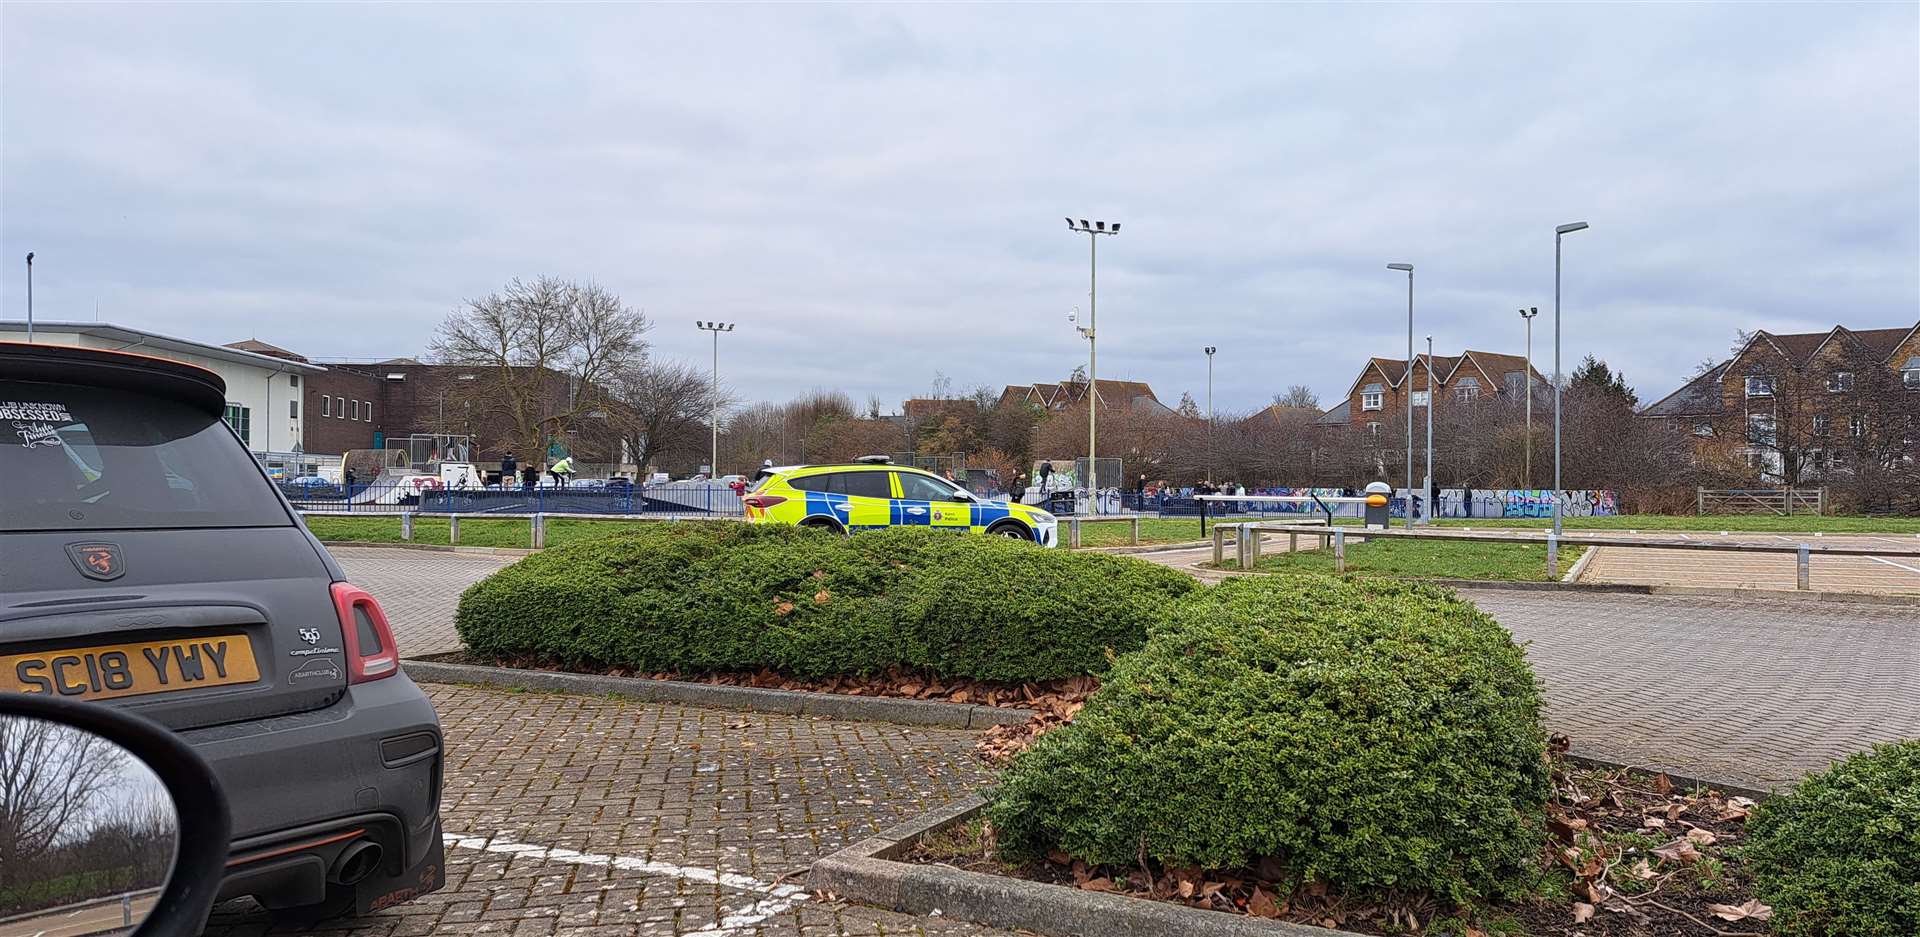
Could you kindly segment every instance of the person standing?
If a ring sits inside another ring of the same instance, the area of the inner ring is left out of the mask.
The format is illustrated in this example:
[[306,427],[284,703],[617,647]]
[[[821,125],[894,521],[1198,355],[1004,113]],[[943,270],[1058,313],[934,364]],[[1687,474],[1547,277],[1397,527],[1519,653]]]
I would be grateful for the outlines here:
[[1014,503],[1022,503],[1025,492],[1025,478],[1024,474],[1016,471],[1015,475],[1009,480],[1007,487],[1007,501]]
[[517,459],[514,453],[509,451],[502,457],[500,465],[500,484],[503,489],[510,488],[518,471]]
[[1049,492],[1050,486],[1050,479],[1054,472],[1054,468],[1049,460],[1043,460],[1039,469],[1039,483],[1043,497]]
[[350,467],[344,471],[344,486],[348,494],[352,493],[357,480],[355,471]]
[[524,490],[531,491],[536,489],[539,481],[540,471],[535,463],[529,463],[521,469],[521,479]]

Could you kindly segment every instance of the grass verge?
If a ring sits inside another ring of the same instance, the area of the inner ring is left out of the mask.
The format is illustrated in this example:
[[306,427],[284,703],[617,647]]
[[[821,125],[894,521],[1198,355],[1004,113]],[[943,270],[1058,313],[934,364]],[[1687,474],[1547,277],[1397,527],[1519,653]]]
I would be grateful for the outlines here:
[[[1903,517],[1730,515],[1682,516],[1637,514],[1602,517],[1566,517],[1561,520],[1564,529],[1591,530],[1661,530],[1694,531],[1799,532],[1920,534],[1920,518]],[[1454,527],[1542,529],[1553,527],[1551,518],[1516,518],[1445,518],[1436,522],[1439,527]]]
[[[1545,545],[1488,543],[1467,541],[1433,541],[1383,538],[1346,545],[1346,570],[1351,575],[1403,578],[1439,578],[1513,581],[1546,581]],[[1265,554],[1256,563],[1253,571],[1292,574],[1331,574],[1335,565],[1332,549],[1305,550]],[[1562,545],[1559,556],[1562,575],[1576,561],[1584,548]],[[1217,568],[1238,569],[1237,562],[1229,557]]]
[[[396,516],[351,516],[307,515],[307,527],[323,542],[346,543],[403,543],[400,518]],[[476,515],[461,518],[460,546],[526,548],[530,547],[530,520],[515,518],[492,518]],[[548,546],[555,546],[611,536],[634,529],[634,525],[664,523],[656,520],[588,520],[550,517],[547,526]],[[413,544],[449,545],[449,524],[445,517],[415,519]]]

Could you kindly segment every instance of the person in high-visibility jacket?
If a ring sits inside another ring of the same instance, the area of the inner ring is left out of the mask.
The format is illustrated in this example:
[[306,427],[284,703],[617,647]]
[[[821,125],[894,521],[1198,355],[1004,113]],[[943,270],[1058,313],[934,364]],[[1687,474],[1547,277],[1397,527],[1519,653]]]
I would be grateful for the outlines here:
[[556,485],[560,487],[566,487],[569,479],[575,472],[570,456],[565,456],[553,463],[549,469],[549,474],[553,479]]

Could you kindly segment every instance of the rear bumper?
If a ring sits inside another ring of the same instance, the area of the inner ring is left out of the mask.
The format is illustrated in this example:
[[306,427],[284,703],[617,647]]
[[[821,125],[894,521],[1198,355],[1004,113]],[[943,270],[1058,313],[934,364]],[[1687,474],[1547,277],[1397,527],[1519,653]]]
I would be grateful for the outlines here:
[[379,844],[382,854],[378,870],[359,885],[362,906],[390,892],[424,893],[438,887],[442,852],[438,815],[444,761],[439,723],[428,698],[403,672],[388,678],[350,687],[340,701],[322,710],[183,732],[182,736],[209,761],[226,790],[232,816],[233,858],[223,896],[254,895],[271,908],[304,905],[344,850],[360,840]]

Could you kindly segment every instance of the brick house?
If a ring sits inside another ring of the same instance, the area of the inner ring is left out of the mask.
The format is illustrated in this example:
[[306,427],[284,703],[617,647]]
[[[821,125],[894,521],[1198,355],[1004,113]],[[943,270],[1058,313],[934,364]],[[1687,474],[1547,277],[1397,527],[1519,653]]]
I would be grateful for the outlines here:
[[[1315,424],[1327,428],[1343,427],[1378,434],[1390,416],[1406,412],[1410,392],[1414,408],[1426,406],[1431,391],[1450,395],[1448,402],[1465,403],[1500,400],[1520,400],[1525,391],[1528,368],[1524,357],[1470,350],[1454,356],[1434,355],[1431,375],[1428,370],[1428,359],[1424,354],[1415,359],[1409,382],[1406,360],[1376,357],[1368,360],[1342,400],[1324,412]],[[1531,369],[1535,394],[1550,386],[1537,369]]]
[[[996,403],[996,407],[1024,403],[1050,411],[1065,410],[1077,405],[1086,398],[1089,383],[1083,378],[1061,382],[1024,385],[1007,385]],[[1170,413],[1174,411],[1159,400],[1149,385],[1143,382],[1101,379],[1094,382],[1099,406],[1103,409],[1118,408],[1151,413]]]
[[[1718,439],[1765,476],[1792,481],[1838,468],[1844,470],[1853,443],[1879,431],[1872,421],[1920,407],[1920,323],[1911,326],[1858,330],[1837,326],[1825,332],[1782,334],[1756,330],[1728,360],[1708,366],[1679,389],[1641,410],[1640,416],[1693,435],[1701,448]],[[1879,369],[1879,374],[1868,376],[1866,369]]]

